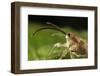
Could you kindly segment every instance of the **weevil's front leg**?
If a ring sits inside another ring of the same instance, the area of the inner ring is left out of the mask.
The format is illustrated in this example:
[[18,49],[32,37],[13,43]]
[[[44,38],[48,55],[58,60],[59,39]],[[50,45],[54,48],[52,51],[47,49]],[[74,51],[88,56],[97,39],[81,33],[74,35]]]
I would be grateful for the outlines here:
[[57,43],[55,44],[54,45],[49,51],[48,56],[49,58],[55,48],[59,48],[63,46],[63,44],[59,43]]
[[62,54],[59,59],[61,59],[66,55],[66,51],[64,50],[62,53]]
[[64,56],[65,58],[65,56],[68,52],[69,51],[65,49],[62,53],[59,59],[62,59]]
[[48,56],[49,58],[55,48],[57,47],[53,46],[49,51]]
[[61,43],[58,43],[54,44],[54,47],[61,47],[63,45]]
[[53,47],[59,47],[57,48],[62,47],[66,47],[66,44],[57,43],[53,45],[55,46]]

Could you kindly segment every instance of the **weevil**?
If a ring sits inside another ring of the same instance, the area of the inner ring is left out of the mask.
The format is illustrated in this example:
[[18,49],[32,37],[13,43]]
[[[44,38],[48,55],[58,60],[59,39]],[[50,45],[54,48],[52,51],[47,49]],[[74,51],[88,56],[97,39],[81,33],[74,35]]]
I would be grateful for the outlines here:
[[88,56],[88,49],[87,51],[88,48],[87,43],[81,38],[74,33],[70,32],[66,33],[66,32],[56,25],[50,22],[46,22],[46,24],[51,25],[53,26],[51,27],[52,26],[48,27],[44,27],[37,29],[34,33],[33,31],[33,36],[38,32],[42,30],[48,29],[52,29],[60,32],[64,35],[66,41],[64,41],[66,42],[62,44],[60,43],[59,42],[54,44],[49,54],[49,57],[51,53],[52,55],[53,48],[65,47],[64,48],[66,49],[62,50],[62,54],[60,55],[59,59],[63,59],[69,52],[70,54],[70,58],[74,58],[73,55],[77,58],[81,56],[80,55],[87,58]]

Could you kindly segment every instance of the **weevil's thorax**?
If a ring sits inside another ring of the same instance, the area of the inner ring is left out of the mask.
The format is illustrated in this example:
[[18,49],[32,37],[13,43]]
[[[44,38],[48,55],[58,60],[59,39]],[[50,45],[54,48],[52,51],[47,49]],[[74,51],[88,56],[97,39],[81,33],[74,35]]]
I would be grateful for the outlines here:
[[71,40],[76,43],[79,43],[80,41],[80,36],[79,38],[76,34],[72,33],[68,33],[68,35],[70,39]]

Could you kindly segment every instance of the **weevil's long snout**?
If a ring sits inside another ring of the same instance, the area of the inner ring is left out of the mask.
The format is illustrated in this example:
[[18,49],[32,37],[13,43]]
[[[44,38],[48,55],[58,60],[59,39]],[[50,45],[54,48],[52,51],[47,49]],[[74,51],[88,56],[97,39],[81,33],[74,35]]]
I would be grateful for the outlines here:
[[65,38],[68,39],[70,37],[66,34]]
[[66,37],[67,39],[71,37],[72,35],[71,31],[70,33],[69,31],[66,35]]

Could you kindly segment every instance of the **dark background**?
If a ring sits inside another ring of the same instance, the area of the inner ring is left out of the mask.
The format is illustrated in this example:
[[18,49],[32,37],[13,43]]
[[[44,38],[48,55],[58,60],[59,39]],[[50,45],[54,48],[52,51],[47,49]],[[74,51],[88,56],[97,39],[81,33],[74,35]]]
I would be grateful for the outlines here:
[[71,17],[65,16],[67,17],[61,16],[50,16],[36,15],[29,15],[28,17],[28,21],[32,21],[44,24],[46,24],[46,22],[50,22],[55,24],[60,27],[67,27],[65,26],[70,27],[77,30],[87,30],[88,28],[88,18],[86,17]]

